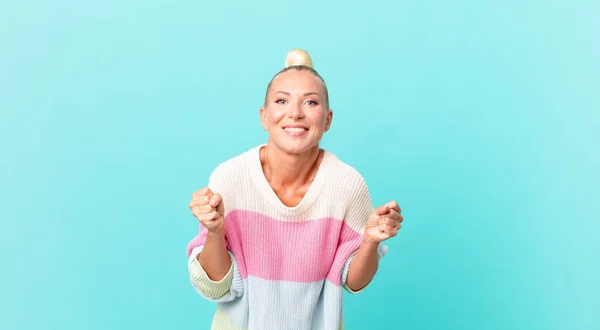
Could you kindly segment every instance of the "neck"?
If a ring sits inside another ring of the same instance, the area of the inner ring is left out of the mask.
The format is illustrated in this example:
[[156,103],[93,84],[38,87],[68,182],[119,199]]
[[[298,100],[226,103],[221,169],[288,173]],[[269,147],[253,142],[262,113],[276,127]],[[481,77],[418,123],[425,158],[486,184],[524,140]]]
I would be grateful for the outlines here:
[[315,146],[299,154],[290,154],[280,149],[273,143],[270,140],[265,147],[261,151],[261,161],[265,175],[271,185],[279,187],[296,187],[301,186],[313,180],[316,173],[321,156],[321,152],[318,145]]

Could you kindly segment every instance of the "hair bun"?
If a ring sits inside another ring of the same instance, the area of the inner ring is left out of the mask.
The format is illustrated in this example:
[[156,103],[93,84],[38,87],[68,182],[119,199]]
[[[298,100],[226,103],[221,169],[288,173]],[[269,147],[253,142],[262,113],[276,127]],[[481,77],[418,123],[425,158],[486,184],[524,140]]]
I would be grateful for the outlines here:
[[304,50],[300,49],[294,49],[290,51],[289,51],[286,57],[285,62],[285,66],[286,68],[291,66],[302,65],[307,66],[312,68],[313,67],[311,58],[309,54]]

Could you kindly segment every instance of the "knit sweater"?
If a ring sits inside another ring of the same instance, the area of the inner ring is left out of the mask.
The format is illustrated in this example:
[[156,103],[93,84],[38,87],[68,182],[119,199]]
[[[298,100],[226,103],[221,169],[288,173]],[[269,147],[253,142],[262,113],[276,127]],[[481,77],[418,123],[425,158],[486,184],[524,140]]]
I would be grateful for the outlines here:
[[[192,284],[199,295],[217,304],[211,329],[292,330],[332,330],[343,329],[342,290],[355,294],[346,284],[349,265],[360,245],[367,220],[373,208],[367,185],[357,170],[341,161],[332,153],[326,150],[313,182],[299,204],[293,207],[285,206],[277,196],[264,175],[260,160],[261,144],[218,165],[210,176],[208,186],[212,191],[222,195],[224,206],[226,247],[233,263],[223,280],[214,281],[209,278],[196,258],[207,238],[207,230],[201,225],[198,233],[187,246],[189,276]],[[387,246],[380,244],[378,251],[379,260],[387,253]]]

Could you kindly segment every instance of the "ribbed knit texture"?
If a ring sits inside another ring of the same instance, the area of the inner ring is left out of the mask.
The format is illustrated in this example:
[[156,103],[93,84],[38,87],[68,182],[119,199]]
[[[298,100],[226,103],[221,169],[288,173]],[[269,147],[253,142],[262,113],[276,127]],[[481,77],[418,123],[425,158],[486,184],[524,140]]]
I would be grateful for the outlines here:
[[[232,264],[227,276],[216,282],[209,278],[197,260],[207,236],[207,230],[201,225],[198,235],[187,246],[189,275],[193,286],[202,297],[218,304],[211,329],[230,330],[236,329],[265,330],[336,330],[344,328],[342,307],[343,289],[354,294],[346,285],[349,263],[360,246],[366,223],[373,207],[366,183],[358,172],[326,150],[315,179],[301,201],[296,207],[287,207],[278,198],[264,175],[260,161],[260,148],[265,145],[259,145],[219,165],[210,176],[208,185],[211,190],[222,195],[225,212],[225,237]],[[386,254],[387,247],[381,243],[378,253],[380,259]]]

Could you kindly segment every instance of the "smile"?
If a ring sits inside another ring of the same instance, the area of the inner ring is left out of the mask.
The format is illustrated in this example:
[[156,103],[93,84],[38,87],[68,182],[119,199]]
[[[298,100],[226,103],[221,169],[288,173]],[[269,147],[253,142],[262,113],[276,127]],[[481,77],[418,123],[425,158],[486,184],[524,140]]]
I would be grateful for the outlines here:
[[289,127],[285,127],[283,128],[286,133],[291,136],[296,137],[302,136],[306,134],[307,133],[309,129],[305,127],[296,126],[292,127],[291,126]]

